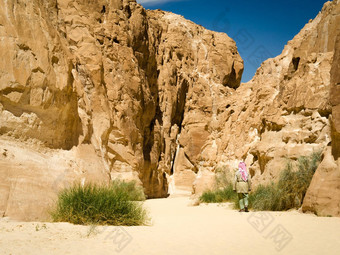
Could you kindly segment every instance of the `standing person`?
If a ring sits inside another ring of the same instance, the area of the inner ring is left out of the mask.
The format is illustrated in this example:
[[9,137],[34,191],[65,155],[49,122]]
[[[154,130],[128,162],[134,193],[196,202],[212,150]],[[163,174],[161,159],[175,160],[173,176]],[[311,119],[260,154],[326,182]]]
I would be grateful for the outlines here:
[[233,188],[238,194],[239,203],[240,207],[240,212],[249,212],[248,209],[248,192],[251,191],[251,180],[250,176],[247,171],[245,162],[240,162],[238,168],[238,169],[235,174],[235,178]]

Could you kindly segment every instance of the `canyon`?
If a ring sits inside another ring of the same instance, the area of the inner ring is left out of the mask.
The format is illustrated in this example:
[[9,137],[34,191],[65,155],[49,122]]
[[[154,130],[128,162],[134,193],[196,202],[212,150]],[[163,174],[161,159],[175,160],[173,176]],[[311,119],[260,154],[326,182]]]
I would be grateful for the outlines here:
[[286,162],[319,151],[324,158],[314,176],[302,207],[303,211],[323,215],[340,216],[340,128],[339,124],[340,46],[340,0],[328,1],[316,18],[308,23],[285,47],[280,55],[263,62],[251,81],[241,84],[243,61],[237,50],[237,44],[224,33],[210,31],[178,15],[158,10],[146,10],[134,0],[36,0],[28,1],[0,0],[0,177],[0,215],[22,220],[45,220],[49,218],[48,211],[61,189],[69,187],[73,182],[90,183],[107,183],[116,178],[135,181],[143,187],[148,198],[166,197],[170,195],[196,195],[213,186],[217,171],[225,171],[231,176],[239,161],[244,160],[248,167],[255,186],[277,180]]

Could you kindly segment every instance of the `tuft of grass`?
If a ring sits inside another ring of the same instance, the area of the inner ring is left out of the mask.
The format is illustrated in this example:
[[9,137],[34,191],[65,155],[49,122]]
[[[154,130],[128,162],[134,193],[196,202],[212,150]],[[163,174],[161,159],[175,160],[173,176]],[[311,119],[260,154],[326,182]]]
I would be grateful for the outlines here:
[[79,184],[77,184],[68,189],[63,190],[59,195],[56,208],[51,214],[54,221],[58,221],[69,222],[75,224],[82,224],[86,225],[90,224],[107,225],[126,225],[130,226],[135,225],[144,225],[147,219],[147,212],[143,209],[141,201],[145,200],[145,196],[142,189],[136,186],[135,182],[114,181],[109,185],[102,186],[94,184],[87,184],[83,186]]
[[277,187],[274,183],[269,184],[271,185],[259,185],[256,190],[255,192],[249,194],[249,207],[255,210],[266,210],[275,211],[279,210],[280,198],[280,193]]
[[138,186],[135,181],[131,181],[127,182],[117,179],[118,180],[113,180],[111,184],[111,188],[112,188],[114,192],[119,193],[123,193],[127,195],[127,200],[132,201],[144,201],[146,198],[145,194],[142,186]]
[[272,183],[266,186],[260,185],[249,197],[250,207],[255,210],[259,210],[282,211],[301,207],[304,198],[313,176],[321,160],[321,152],[316,152],[307,157],[300,157],[297,161],[297,169],[294,171],[292,162],[288,162],[285,168],[282,172],[279,180],[277,184]]
[[237,195],[235,191],[233,191],[233,188],[231,184],[228,184],[226,188],[215,190],[208,190],[206,191],[200,196],[199,201],[205,203],[220,203],[229,201],[233,201],[236,196],[237,198]]
[[224,167],[216,169],[216,177],[215,182],[216,184],[214,189],[203,192],[199,199],[199,202],[206,203],[219,203],[237,200],[237,194],[233,189],[232,185],[228,180],[228,174],[229,170]]

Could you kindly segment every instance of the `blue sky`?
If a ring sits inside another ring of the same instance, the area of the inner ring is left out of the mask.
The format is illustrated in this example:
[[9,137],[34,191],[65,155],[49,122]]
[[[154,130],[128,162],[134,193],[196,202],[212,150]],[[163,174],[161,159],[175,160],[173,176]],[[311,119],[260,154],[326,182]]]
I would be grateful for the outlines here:
[[250,80],[262,62],[268,58],[277,56],[282,52],[284,45],[296,35],[310,19],[314,19],[326,1],[324,0],[287,0],[283,1],[275,0],[231,0],[136,0],[140,3],[147,9],[160,9],[182,15],[186,18],[211,30],[227,33],[231,37],[236,41],[239,52],[244,61],[245,67],[242,82]]

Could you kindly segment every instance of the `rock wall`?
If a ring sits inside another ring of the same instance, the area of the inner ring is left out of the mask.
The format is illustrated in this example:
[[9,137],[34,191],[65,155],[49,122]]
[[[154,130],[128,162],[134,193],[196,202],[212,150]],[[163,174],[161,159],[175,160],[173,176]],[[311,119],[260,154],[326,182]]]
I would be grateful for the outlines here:
[[[331,128],[331,146],[328,147],[324,154],[324,159],[318,168],[314,176],[303,203],[302,209],[304,212],[309,211],[321,216],[340,216],[340,163],[339,159],[340,153],[340,128],[339,124],[340,118],[340,92],[339,88],[340,82],[340,28],[339,25],[334,33],[337,35],[336,40],[332,66],[331,71],[330,102],[332,107]],[[335,22],[340,25],[340,16],[338,11]]]
[[282,170],[289,159],[293,160],[317,151],[323,151],[332,140],[331,130],[332,108],[330,101],[330,71],[332,66],[337,32],[339,27],[340,1],[326,3],[321,11],[315,19],[310,21],[285,47],[280,55],[264,62],[258,70],[252,80],[242,85],[219,106],[223,114],[220,125],[222,129],[216,137],[217,151],[217,161],[211,161],[211,153],[206,153],[205,164],[207,168],[216,169],[214,162],[218,162],[217,167],[222,166],[231,169],[237,166],[237,161],[242,159],[246,161],[254,180],[254,184],[270,182],[278,179]]
[[339,161],[335,161],[333,156],[331,152],[333,148],[329,147],[324,151],[324,159],[320,164],[314,175],[303,202],[302,209],[303,212],[311,212],[319,216],[340,216],[340,166]]
[[[340,29],[339,25],[336,32],[337,37],[334,54],[332,67],[331,72],[331,83],[330,102],[332,106],[331,136],[332,140],[332,155],[336,161],[340,156],[340,85]],[[337,21],[340,25],[340,15],[337,15]]]
[[68,149],[78,144],[78,138],[80,134],[80,119],[78,115],[77,95],[73,87],[72,64],[68,58],[67,51],[63,50],[62,38],[58,34],[51,23],[52,18],[56,16],[56,9],[49,6],[50,2],[45,2],[38,7],[38,0],[28,4],[24,1],[15,2],[11,1],[1,1],[0,30],[1,37],[0,46],[1,53],[0,70],[0,111],[0,135],[6,134],[17,139],[39,139],[46,147]]
[[309,211],[322,216],[340,216],[340,164],[338,159],[340,155],[339,142],[339,102],[340,44],[340,1],[326,2],[322,10],[315,19],[310,21],[285,47],[282,54],[263,63],[251,81],[240,86],[232,96],[224,103],[229,110],[229,117],[224,129],[220,134],[222,138],[221,155],[218,159],[219,164],[231,169],[237,165],[231,159],[242,159],[247,162],[255,185],[277,180],[287,161],[296,159],[300,156],[305,156],[317,151],[323,152],[323,160],[316,172],[306,195],[302,208],[305,213]]
[[[216,102],[223,99],[240,84],[243,67],[243,61],[239,55],[234,41],[224,34],[209,31],[177,15],[160,11],[146,11],[133,0],[40,0],[26,1],[0,0],[0,134],[1,146],[0,171],[1,179],[0,212],[15,218],[29,220],[47,217],[46,210],[55,200],[57,191],[75,181],[106,183],[115,178],[132,179],[143,185],[149,197],[164,197],[168,195],[168,178],[178,167],[178,173],[184,172],[184,189],[190,188],[195,177],[199,155],[211,131],[215,130]],[[39,203],[41,210],[33,210],[31,204]],[[187,162],[186,169],[181,162]]]
[[204,147],[211,143],[210,135],[219,131],[220,127],[218,120],[220,113],[217,107],[222,102],[239,86],[243,69],[243,62],[238,53],[234,42],[223,33],[214,33],[185,20],[180,16],[158,11],[148,12],[150,30],[159,35],[158,41],[153,42],[157,49],[156,60],[158,68],[159,120],[160,131],[159,135],[164,142],[158,142],[159,146],[163,148],[157,153],[154,161],[160,171],[172,176],[172,189],[170,193],[192,192],[192,186],[196,178]]

